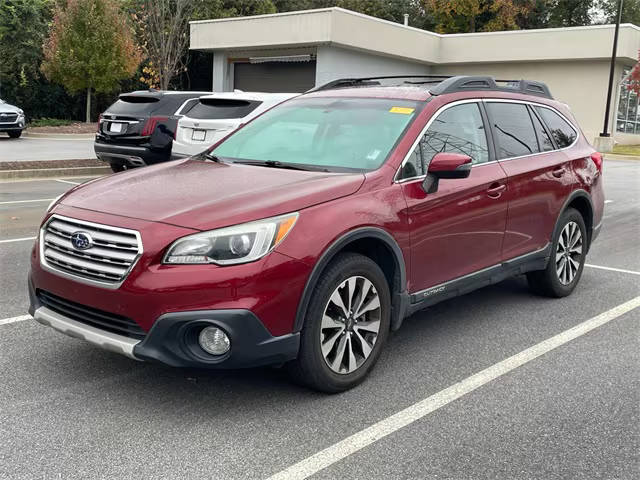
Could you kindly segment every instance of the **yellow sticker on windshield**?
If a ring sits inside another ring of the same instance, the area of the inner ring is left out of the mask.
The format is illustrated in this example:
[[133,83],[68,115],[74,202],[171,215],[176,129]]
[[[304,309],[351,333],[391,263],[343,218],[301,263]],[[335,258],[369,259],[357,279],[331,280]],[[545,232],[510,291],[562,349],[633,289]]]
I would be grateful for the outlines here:
[[409,114],[413,113],[415,109],[414,108],[404,107],[392,107],[389,111],[390,113]]

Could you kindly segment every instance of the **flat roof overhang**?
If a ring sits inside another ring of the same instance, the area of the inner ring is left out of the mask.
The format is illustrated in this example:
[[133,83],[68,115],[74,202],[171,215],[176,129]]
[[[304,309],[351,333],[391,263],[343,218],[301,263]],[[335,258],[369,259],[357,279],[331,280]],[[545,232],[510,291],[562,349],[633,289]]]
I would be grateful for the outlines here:
[[[265,15],[190,22],[190,49],[208,51],[240,51],[332,45],[428,64],[446,64],[583,60],[597,60],[610,58],[615,25],[605,25],[548,29],[442,35],[365,15],[336,7]],[[630,64],[636,61],[640,43],[640,28],[630,24],[622,24],[620,30],[617,58]]]

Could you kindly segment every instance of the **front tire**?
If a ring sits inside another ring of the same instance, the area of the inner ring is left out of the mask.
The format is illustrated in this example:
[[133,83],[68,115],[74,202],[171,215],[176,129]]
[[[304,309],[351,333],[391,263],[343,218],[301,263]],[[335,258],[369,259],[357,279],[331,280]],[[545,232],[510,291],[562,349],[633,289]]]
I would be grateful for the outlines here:
[[22,134],[22,130],[13,130],[7,132],[10,138],[16,139],[20,137]]
[[528,284],[533,292],[544,296],[560,298],[571,294],[579,282],[585,262],[588,243],[585,223],[581,214],[573,208],[568,208],[561,216],[554,236],[550,258],[546,269],[527,273]]
[[362,382],[376,363],[389,332],[391,303],[389,287],[383,272],[374,261],[363,255],[352,253],[338,254],[322,274],[314,290],[305,318],[298,358],[288,365],[290,373],[297,382],[322,392],[335,393],[350,389]]

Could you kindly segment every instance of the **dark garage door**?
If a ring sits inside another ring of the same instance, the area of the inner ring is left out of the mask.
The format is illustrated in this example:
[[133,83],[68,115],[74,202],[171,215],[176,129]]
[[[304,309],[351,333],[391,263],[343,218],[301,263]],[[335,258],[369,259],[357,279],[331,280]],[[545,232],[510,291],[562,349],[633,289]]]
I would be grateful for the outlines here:
[[247,63],[234,63],[234,88],[245,91],[278,92],[303,92],[314,87],[315,81],[316,61],[307,62],[289,62]]

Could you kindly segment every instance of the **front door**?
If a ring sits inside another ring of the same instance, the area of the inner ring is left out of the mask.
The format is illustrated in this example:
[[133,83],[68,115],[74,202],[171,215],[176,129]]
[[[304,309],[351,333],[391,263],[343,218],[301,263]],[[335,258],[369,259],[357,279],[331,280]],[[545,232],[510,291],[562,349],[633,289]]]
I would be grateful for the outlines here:
[[[409,276],[409,292],[415,293],[500,263],[501,250],[505,228],[507,212],[506,192],[507,188],[506,176],[499,163],[492,161],[482,108],[477,102],[465,102],[445,107],[430,122],[426,131],[417,144],[400,171],[400,179],[407,204],[407,222],[410,228],[411,248],[411,268]],[[421,185],[431,160],[437,152],[461,153],[472,157],[473,167],[470,176],[464,179],[441,179],[436,193],[426,193]]]

